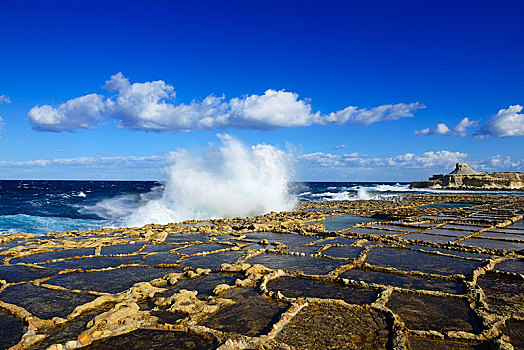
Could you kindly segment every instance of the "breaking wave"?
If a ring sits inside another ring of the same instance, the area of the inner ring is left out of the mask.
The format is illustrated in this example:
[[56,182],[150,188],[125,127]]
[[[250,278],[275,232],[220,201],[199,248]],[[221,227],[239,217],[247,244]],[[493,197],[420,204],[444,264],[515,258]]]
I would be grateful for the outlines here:
[[185,150],[171,153],[169,160],[174,163],[167,171],[168,179],[162,186],[148,193],[134,196],[121,196],[105,200],[82,210],[116,221],[116,226],[141,226],[151,223],[164,224],[192,219],[203,219],[241,217],[263,214],[273,211],[281,211],[292,210],[297,202],[296,196],[292,195],[288,186],[291,172],[290,161],[285,153],[269,145],[262,144],[249,147],[228,135],[219,135],[221,144],[218,150],[209,150],[204,157],[194,158]]

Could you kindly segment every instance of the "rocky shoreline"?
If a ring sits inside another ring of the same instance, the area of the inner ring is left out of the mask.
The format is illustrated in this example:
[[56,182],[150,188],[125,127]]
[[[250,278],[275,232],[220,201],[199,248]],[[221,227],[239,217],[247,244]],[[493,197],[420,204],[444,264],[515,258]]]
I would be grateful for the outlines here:
[[0,347],[12,349],[112,349],[123,345],[131,349],[158,348],[197,349],[313,349],[340,348],[379,349],[509,349],[523,347],[524,318],[524,196],[447,194],[433,195],[402,194],[395,200],[304,202],[293,212],[271,213],[255,217],[113,229],[49,233],[45,236],[18,234],[0,236],[0,333]]
[[411,184],[410,188],[445,189],[468,190],[491,190],[514,191],[520,191],[524,190],[524,173],[516,172],[497,172],[491,173],[474,171],[467,163],[457,163],[455,169],[449,174],[442,174],[434,175],[425,181],[416,181]]

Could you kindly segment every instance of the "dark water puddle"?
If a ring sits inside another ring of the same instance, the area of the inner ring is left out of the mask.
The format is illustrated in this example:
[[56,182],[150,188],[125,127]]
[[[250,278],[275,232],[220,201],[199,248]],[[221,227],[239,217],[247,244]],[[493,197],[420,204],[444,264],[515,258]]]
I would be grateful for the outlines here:
[[206,243],[202,244],[198,244],[182,249],[175,251],[179,254],[184,254],[189,255],[202,252],[209,252],[218,250],[226,248],[228,248],[231,246],[215,243]]
[[0,349],[7,349],[16,344],[20,341],[22,337],[25,332],[24,324],[14,317],[5,313],[0,310]]
[[445,236],[447,236],[462,237],[470,235],[474,233],[470,231],[450,230],[437,228],[438,229],[431,229],[423,232],[426,234],[435,234]]
[[185,318],[187,315],[183,313],[179,312],[171,312],[167,311],[157,310],[158,311],[153,311],[150,313],[153,317],[154,316],[158,317],[158,323],[165,324],[163,323],[175,324],[180,320]]
[[524,219],[522,219],[516,222],[511,225],[507,226],[506,229],[524,229]]
[[500,249],[515,250],[519,250],[524,249],[524,242],[522,243],[514,242],[510,242],[492,239],[487,239],[471,238],[458,243],[464,245],[470,246],[479,247],[490,249]]
[[4,280],[8,282],[15,283],[34,280],[38,279],[52,276],[58,273],[58,270],[42,269],[32,268],[20,265],[0,265],[0,280]]
[[333,244],[350,245],[356,241],[355,239],[350,239],[343,237],[337,237],[335,238],[330,238],[318,241],[314,244],[320,245]]
[[485,226],[475,225],[459,224],[446,224],[441,228],[450,229],[452,228],[461,230],[478,231],[483,229],[487,227]]
[[424,290],[439,291],[456,294],[460,294],[463,293],[463,286],[449,281],[445,281],[408,276],[384,273],[375,271],[358,269],[352,269],[340,275],[341,278],[344,278],[372,283],[380,284],[415,290]]
[[129,333],[103,340],[95,341],[82,349],[90,350],[94,349],[99,350],[112,350],[122,348],[129,350],[157,349],[161,350],[168,349],[187,350],[191,349],[206,350],[215,349],[217,343],[212,339],[187,333],[175,332],[169,332],[157,330],[146,330],[140,329]]
[[51,268],[64,269],[74,269],[78,268],[86,270],[95,269],[100,269],[110,267],[116,267],[125,264],[143,264],[143,260],[140,256],[136,255],[134,256],[113,257],[105,256],[99,256],[84,258],[66,260],[42,265],[43,266]]
[[312,222],[312,224],[323,224],[326,231],[333,231],[345,229],[357,224],[368,222],[372,222],[385,221],[377,219],[370,218],[357,216],[343,215],[337,215],[335,216],[329,216],[325,218],[325,221]]
[[398,231],[403,231],[414,232],[420,230],[420,228],[412,227],[397,225],[379,225],[376,224],[367,226],[368,227],[382,229],[390,229]]
[[505,261],[500,263],[499,263],[495,266],[495,270],[499,270],[500,271],[516,273],[520,274],[524,274],[524,261],[508,260]]
[[245,262],[252,264],[260,264],[275,270],[278,269],[293,271],[302,271],[307,274],[322,275],[326,274],[335,269],[343,265],[347,264],[347,261],[307,257],[298,256],[263,253],[248,260]]
[[323,254],[331,257],[342,258],[346,258],[350,259],[353,258],[357,258],[359,254],[362,250],[362,248],[358,247],[331,247],[321,253]]
[[401,237],[404,239],[409,240],[417,240],[435,243],[445,243],[456,239],[456,237],[434,235],[419,233],[415,233],[413,234],[409,234]]
[[513,345],[515,349],[524,349],[524,321],[520,320],[516,320],[510,319],[512,320],[507,320],[505,325],[502,329],[503,334],[509,337],[509,342]]
[[149,255],[141,255],[141,264],[152,266],[162,264],[172,264],[176,263],[177,260],[181,258],[179,255],[174,254],[167,252],[161,252],[161,253]]
[[409,329],[422,330],[433,330],[441,332],[450,331],[465,331],[480,334],[480,328],[474,316],[473,312],[469,307],[466,302],[459,300],[444,299],[435,297],[393,293],[388,301],[387,306],[395,313],[399,315]]
[[194,241],[202,242],[206,242],[209,240],[209,236],[207,234],[191,233],[186,233],[182,234],[172,234],[168,235],[166,239],[164,240],[163,244],[177,244],[189,242],[196,242]]
[[141,251],[141,253],[145,253],[162,252],[167,252],[169,251],[180,247],[179,245],[161,244],[154,244],[148,246]]
[[408,271],[420,271],[422,272],[449,275],[456,274],[470,274],[473,270],[481,265],[480,263],[451,257],[433,255],[405,249],[379,248],[371,248],[367,256],[366,263],[386,267],[391,267]]
[[437,215],[427,215],[425,216],[421,216],[420,219],[428,220],[443,221],[447,221],[456,220],[459,218],[455,216]]
[[130,267],[106,271],[101,271],[89,273],[76,273],[57,276],[47,282],[47,283],[65,287],[71,290],[75,289],[114,293],[125,291],[136,283],[147,281],[162,277],[169,273],[182,271],[178,269],[157,268],[147,267]]
[[289,306],[289,304],[264,298],[251,289],[236,288],[224,293],[222,297],[233,300],[237,303],[221,309],[215,314],[201,322],[200,325],[226,332],[234,332],[250,336],[258,336],[269,332],[273,324],[277,322],[282,314]]
[[[262,250],[270,248],[271,249],[275,247],[271,245],[262,245],[257,243],[253,243],[248,245],[241,249],[245,250],[243,251],[250,250]],[[241,242],[244,243],[248,243],[246,242]],[[298,248],[300,248],[299,246]]]
[[357,228],[353,228],[348,232],[360,233],[360,234],[381,235],[392,235],[403,234],[404,232],[385,230],[377,229],[373,228],[359,227],[355,227]]
[[436,223],[430,222],[414,222],[409,224],[415,227],[432,227],[436,225]]
[[85,294],[78,294],[65,291],[59,291],[51,290],[33,285],[33,284],[26,283],[9,287],[0,294],[0,300],[8,303],[15,304],[24,308],[36,316],[45,319],[50,319],[56,316],[64,318],[71,313],[76,306],[92,301],[95,297]]
[[103,255],[124,254],[130,254],[138,251],[141,247],[145,245],[147,243],[135,243],[133,244],[119,244],[111,246],[106,246],[101,249],[101,254]]
[[94,318],[98,315],[108,310],[107,308],[84,314],[79,318],[74,321],[69,321],[59,329],[54,329],[46,330],[44,334],[48,335],[43,341],[30,348],[30,350],[45,350],[50,346],[54,344],[61,343],[65,343],[70,340],[75,340],[79,334],[87,329],[87,324]]
[[50,252],[32,254],[28,256],[14,259],[11,259],[10,264],[22,263],[33,263],[44,262],[49,260],[58,259],[77,256],[94,255],[94,248],[79,248],[81,249],[76,249],[62,250]]
[[423,206],[419,208],[430,208],[441,209],[452,208],[456,208],[471,207],[476,206],[479,204],[471,203],[470,203],[450,202],[446,202],[448,203],[441,203]]
[[7,250],[19,245],[24,245],[22,244],[26,242],[20,241],[18,241],[14,240],[16,241],[12,241],[5,243],[0,243],[0,251]]
[[284,278],[272,282],[268,287],[269,290],[275,291],[279,291],[287,297],[297,298],[298,297],[324,298],[329,299],[340,299],[352,304],[369,304],[375,301],[377,294],[375,291],[366,290],[348,287],[332,283],[328,283],[320,281],[306,279],[292,278]]
[[431,339],[415,337],[410,337],[409,340],[410,345],[409,349],[414,350],[489,350],[490,348],[487,344],[475,343],[460,342],[448,340],[438,339]]
[[524,242],[524,232],[520,232],[520,234],[510,233],[499,231],[486,231],[480,234],[481,237],[497,238],[502,239],[518,240]]
[[317,250],[321,248],[320,246],[305,246],[301,247],[287,248],[282,249],[282,251],[293,252],[303,253],[308,255],[310,254],[314,254]]
[[517,316],[524,317],[524,281],[509,279],[501,276],[497,276],[493,274],[489,274],[480,277],[477,282],[486,295],[486,300],[491,310],[498,314],[516,315]]
[[195,279],[181,279],[175,286],[174,291],[175,293],[182,289],[190,290],[194,290],[198,291],[198,297],[200,298],[209,296],[213,295],[213,290],[217,285],[221,284],[225,284],[234,285],[237,279],[242,279],[244,278],[240,275],[229,273],[213,273],[209,275]]
[[241,257],[244,252],[240,251],[235,252],[225,252],[212,254],[208,254],[204,256],[193,256],[184,258],[180,265],[180,266],[185,267],[189,266],[195,268],[201,268],[215,270],[220,268],[222,263],[234,263],[237,259]]
[[280,242],[290,247],[296,247],[304,245],[314,241],[318,238],[312,237],[296,234],[289,234],[269,232],[254,232],[246,234],[246,239],[260,241],[258,240],[266,239],[270,242]]
[[386,349],[389,334],[386,317],[383,313],[363,307],[355,307],[349,308],[338,305],[308,305],[294,317],[290,321],[277,335],[276,340],[287,344],[297,349],[319,350],[332,349]]
[[458,257],[476,258],[479,259],[488,259],[489,257],[488,255],[480,254],[476,253],[464,252],[433,247],[424,246],[412,245],[413,248],[418,249],[424,250],[430,252],[434,251],[435,252],[437,251],[446,254],[454,255]]

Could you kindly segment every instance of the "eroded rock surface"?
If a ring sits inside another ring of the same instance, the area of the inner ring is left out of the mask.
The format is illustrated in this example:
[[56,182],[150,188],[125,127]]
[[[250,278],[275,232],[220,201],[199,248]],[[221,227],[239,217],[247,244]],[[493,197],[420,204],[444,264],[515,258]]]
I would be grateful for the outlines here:
[[411,184],[411,188],[454,189],[479,190],[520,190],[524,189],[524,173],[516,172],[497,172],[491,173],[474,171],[467,163],[457,163],[455,170],[446,175],[442,174],[434,175],[426,181],[416,181]]
[[[45,236],[22,234],[0,236],[0,335],[0,347],[12,349],[112,349],[122,347],[133,349],[176,347],[182,349],[431,349],[508,349],[521,347],[524,318],[524,259],[523,196],[444,194],[438,195],[394,194],[395,200],[304,202],[293,212],[271,213],[262,216],[128,228],[50,233]],[[463,166],[452,176],[478,176]]]

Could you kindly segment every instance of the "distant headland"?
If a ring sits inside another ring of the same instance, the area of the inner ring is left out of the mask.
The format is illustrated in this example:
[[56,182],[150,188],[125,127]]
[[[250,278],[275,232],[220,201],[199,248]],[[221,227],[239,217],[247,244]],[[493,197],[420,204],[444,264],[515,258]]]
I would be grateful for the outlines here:
[[434,175],[425,181],[416,181],[411,183],[411,188],[447,189],[484,190],[524,190],[524,173],[518,172],[495,172],[491,173],[474,171],[468,163],[457,163],[455,168],[451,173]]

